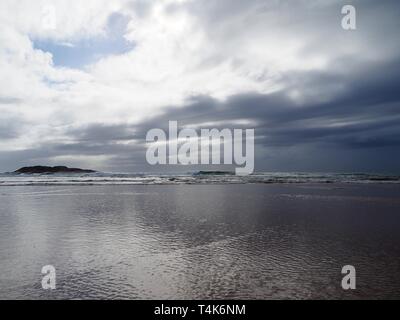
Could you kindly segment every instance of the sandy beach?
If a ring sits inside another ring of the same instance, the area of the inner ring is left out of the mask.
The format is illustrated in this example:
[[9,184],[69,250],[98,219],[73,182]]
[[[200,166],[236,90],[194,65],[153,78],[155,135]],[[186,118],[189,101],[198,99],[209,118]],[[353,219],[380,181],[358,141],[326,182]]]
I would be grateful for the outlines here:
[[[400,225],[398,217],[400,206],[400,184],[313,184],[302,184],[175,185],[35,186],[0,186],[0,299],[271,299],[367,299],[400,298]],[[46,291],[41,288],[41,267],[50,264],[57,268],[57,290]],[[341,268],[349,264],[357,268],[357,290],[344,291],[341,286]]]

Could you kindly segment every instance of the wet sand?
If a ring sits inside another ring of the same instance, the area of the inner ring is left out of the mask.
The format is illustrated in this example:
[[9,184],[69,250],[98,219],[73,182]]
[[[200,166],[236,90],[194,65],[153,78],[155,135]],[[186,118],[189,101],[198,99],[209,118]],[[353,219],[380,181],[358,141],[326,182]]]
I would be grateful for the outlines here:
[[[395,184],[249,184],[243,185],[55,186],[0,186],[0,299],[252,299],[367,299],[400,298],[400,186]],[[349,264],[355,266],[357,271],[357,290],[345,292],[341,287],[341,268]],[[41,267],[53,264],[57,272],[57,290],[46,291],[41,288]]]

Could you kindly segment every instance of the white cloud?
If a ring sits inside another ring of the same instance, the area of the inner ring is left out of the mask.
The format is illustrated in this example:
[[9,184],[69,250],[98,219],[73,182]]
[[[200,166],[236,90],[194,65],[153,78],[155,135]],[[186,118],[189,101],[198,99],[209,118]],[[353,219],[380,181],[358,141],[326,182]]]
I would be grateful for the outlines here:
[[[168,105],[182,105],[189,96],[204,94],[222,100],[232,95],[248,92],[268,93],[285,87],[284,75],[291,72],[323,70],[330,68],[332,63],[341,57],[361,55],[360,59],[374,59],[381,58],[398,49],[391,46],[381,45],[381,39],[370,36],[380,33],[367,25],[357,33],[344,34],[340,27],[340,10],[337,1],[296,2],[284,1],[232,1],[162,0],[148,1],[138,0],[128,1],[88,0],[84,1],[50,0],[1,0],[0,7],[0,97],[13,98],[13,102],[0,106],[2,112],[18,115],[23,121],[30,123],[29,132],[13,140],[0,144],[2,150],[28,148],[54,139],[65,140],[64,129],[72,124],[77,125],[95,122],[113,123],[122,122],[138,122],[160,112]],[[54,66],[52,53],[35,49],[33,44],[36,39],[45,39],[69,48],[74,48],[74,43],[98,37],[106,37],[107,20],[115,11],[131,19],[124,35],[127,41],[136,44],[132,50],[123,54],[106,56],[81,70]],[[311,97],[307,92],[291,89],[287,94],[294,99],[301,100]],[[56,28],[51,30],[46,23],[50,8],[54,8]]]

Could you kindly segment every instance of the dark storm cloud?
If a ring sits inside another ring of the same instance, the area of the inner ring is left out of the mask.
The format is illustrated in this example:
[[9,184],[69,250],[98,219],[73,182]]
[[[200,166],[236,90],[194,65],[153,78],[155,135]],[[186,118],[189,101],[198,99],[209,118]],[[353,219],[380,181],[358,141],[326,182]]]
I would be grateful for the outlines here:
[[[257,133],[266,145],[277,143],[287,145],[313,141],[322,143],[328,141],[340,144],[344,141],[350,142],[352,137],[357,141],[361,138],[371,135],[383,139],[400,129],[400,95],[398,75],[400,71],[400,64],[398,60],[392,63],[384,63],[372,67],[366,71],[362,67],[359,73],[344,78],[334,73],[311,73],[290,75],[291,86],[279,92],[264,95],[255,93],[251,93],[232,96],[223,103],[206,96],[192,97],[185,107],[171,107],[162,115],[154,118],[136,127],[136,135],[143,137],[149,129],[158,127],[166,129],[169,120],[178,120],[181,126],[193,125],[210,122],[221,122],[220,126],[212,124],[216,127],[237,127],[234,121],[246,119],[254,122]],[[289,91],[297,89],[302,92],[306,91],[305,86],[313,89],[314,95],[300,102],[290,98]]]
[[[8,167],[20,163],[44,164],[49,158],[64,156],[111,156],[109,165],[117,170],[145,164],[145,138],[148,131],[154,128],[167,129],[169,120],[177,120],[180,126],[211,128],[256,128],[257,170],[400,170],[398,158],[400,154],[400,43],[398,39],[400,4],[396,1],[378,1],[374,0],[350,1],[358,9],[358,30],[353,33],[347,33],[340,28],[340,8],[349,1],[314,1],[312,6],[310,1],[220,0],[216,1],[191,1],[171,5],[168,10],[188,10],[199,21],[211,43],[224,43],[224,47],[207,56],[199,68],[215,65],[230,58],[233,50],[246,45],[253,36],[261,34],[273,34],[282,39],[298,36],[304,46],[299,50],[305,65],[315,52],[328,57],[328,64],[321,68],[300,68],[280,72],[273,81],[282,86],[281,90],[268,94],[253,92],[234,94],[222,101],[206,95],[189,97],[183,106],[170,106],[163,109],[164,113],[137,124],[120,123],[108,124],[95,123],[78,127],[71,127],[64,132],[66,140],[43,143],[26,150],[0,153],[1,165]],[[21,125],[14,121],[4,120],[0,117],[0,139],[16,138]],[[146,18],[155,1],[135,1],[131,6],[138,16]],[[261,82],[268,78],[268,65],[259,65]],[[0,104],[11,104],[19,102],[0,97]],[[265,29],[263,22],[267,17],[271,19],[270,29]]]
[[[371,160],[375,167],[377,161],[376,151],[380,149],[384,151],[381,157],[385,157],[385,153],[399,154],[400,146],[400,92],[399,88],[400,60],[390,62],[360,65],[356,67],[358,71],[344,77],[338,72],[312,72],[287,75],[287,82],[291,84],[284,90],[270,94],[249,93],[231,96],[224,102],[220,102],[207,96],[192,97],[185,107],[171,107],[163,114],[135,127],[137,137],[144,139],[147,131],[153,128],[167,129],[169,120],[177,120],[180,126],[196,126],[203,123],[202,128],[212,127],[220,128],[243,128],[248,127],[256,129],[256,143],[260,147],[277,149],[287,147],[302,148],[306,145],[312,145],[314,149],[306,151],[317,155],[323,150],[331,155],[330,159],[325,159],[327,167],[331,165],[345,152],[355,159],[359,159],[359,153],[364,155],[364,164]],[[296,89],[302,92],[312,91],[310,95],[298,100],[290,97],[289,92]],[[252,121],[255,125],[238,125],[236,121],[244,120]],[[392,167],[398,168],[397,162],[393,158]],[[310,167],[316,165],[310,162]],[[358,152],[357,149],[366,149]],[[368,149],[371,153],[368,157]]]
[[0,139],[12,139],[17,137],[19,132],[18,127],[8,123],[0,123]]
[[132,140],[134,138],[132,130],[127,124],[90,124],[90,125],[69,129],[66,132],[66,134],[71,136],[80,141],[104,141],[112,142],[110,141]]
[[16,138],[22,134],[24,128],[25,122],[21,120],[17,117],[10,116],[6,117],[2,117],[1,113],[0,116],[0,140],[12,139]]
[[[329,167],[345,154],[350,158],[361,159],[365,162],[379,163],[379,155],[376,150],[385,150],[399,155],[400,145],[400,95],[398,75],[400,71],[400,59],[385,63],[365,64],[352,62],[354,72],[345,77],[338,71],[291,73],[284,76],[287,87],[283,90],[269,94],[250,93],[231,96],[222,102],[207,96],[192,96],[183,107],[171,106],[162,114],[134,126],[126,123],[116,124],[94,124],[71,128],[65,131],[69,142],[61,141],[43,145],[35,149],[16,152],[6,156],[11,161],[25,158],[37,160],[61,156],[111,156],[111,168],[131,168],[145,164],[145,139],[147,131],[154,128],[168,129],[168,121],[177,120],[180,127],[187,126],[206,128],[256,128],[256,151],[265,148],[269,150],[274,149],[275,158],[277,153],[284,157],[286,148],[298,148],[309,154],[296,156],[303,159],[322,152],[329,154],[329,158],[319,155],[319,162],[324,160]],[[295,89],[306,94],[303,98],[290,97],[290,93]],[[343,70],[348,61],[337,61],[337,70]],[[279,158],[274,161],[285,163],[289,167],[288,163]],[[248,126],[237,121],[250,121]],[[266,156],[262,162],[273,161]],[[310,163],[310,167],[315,167],[315,163]],[[308,168],[303,162],[302,167]]]
[[[22,166],[50,164],[55,165],[67,165],[74,166],[76,162],[71,162],[67,160],[56,160],[60,157],[85,157],[97,157],[106,156],[113,163],[110,170],[117,171],[132,170],[132,166],[143,163],[144,159],[145,149],[143,145],[126,145],[107,142],[85,142],[67,143],[61,141],[57,142],[39,145],[29,149],[14,151],[0,152],[0,158],[4,171],[13,171]],[[90,168],[98,170],[100,168]]]
[[[289,86],[283,90],[269,94],[250,93],[231,96],[226,101],[221,102],[208,96],[196,96],[189,99],[184,107],[170,106],[163,114],[136,125],[123,124],[95,124],[67,129],[66,134],[69,138],[70,143],[59,142],[45,145],[38,149],[26,152],[25,156],[29,158],[37,154],[50,157],[72,155],[99,156],[104,155],[113,157],[113,165],[118,166],[145,163],[145,137],[149,129],[160,128],[167,131],[168,121],[177,120],[180,126],[189,126],[207,128],[244,128],[248,127],[256,129],[256,143],[258,147],[271,148],[299,147],[306,145],[315,145],[315,152],[322,150],[338,151],[346,149],[371,149],[374,153],[376,148],[392,147],[400,148],[400,94],[398,76],[400,72],[400,61],[394,61],[367,66],[361,64],[355,68],[359,71],[345,77],[339,72],[330,71],[322,72],[293,73],[285,76],[285,81]],[[294,89],[306,93],[305,99],[291,98],[289,93]],[[337,70],[343,69],[349,61],[338,61]],[[250,121],[251,125],[239,124],[242,120]],[[332,155],[331,161],[336,161]]]

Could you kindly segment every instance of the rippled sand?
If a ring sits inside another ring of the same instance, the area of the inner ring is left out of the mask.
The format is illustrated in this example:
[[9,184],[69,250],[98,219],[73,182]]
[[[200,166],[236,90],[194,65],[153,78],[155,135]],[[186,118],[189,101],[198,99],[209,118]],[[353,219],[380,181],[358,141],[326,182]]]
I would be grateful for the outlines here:
[[[0,298],[61,299],[302,299],[400,298],[400,185],[351,185],[337,184],[271,185],[260,184],[256,185],[191,185],[117,186],[0,186]],[[41,267],[48,264],[55,265],[57,272],[57,289],[52,292],[41,290]],[[357,268],[357,290],[349,292],[341,289],[341,268],[349,263]]]

